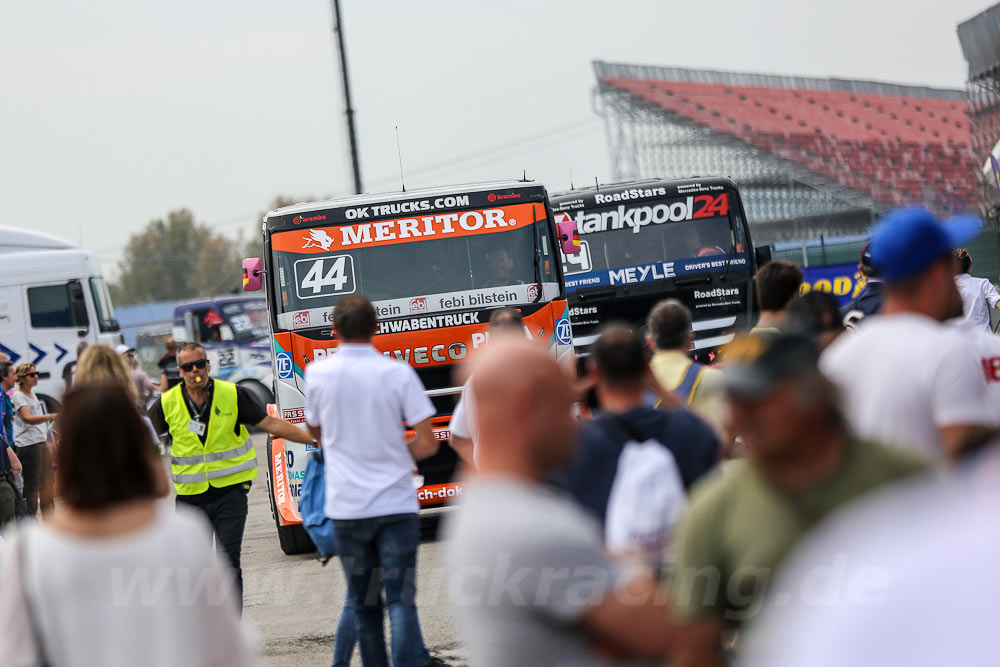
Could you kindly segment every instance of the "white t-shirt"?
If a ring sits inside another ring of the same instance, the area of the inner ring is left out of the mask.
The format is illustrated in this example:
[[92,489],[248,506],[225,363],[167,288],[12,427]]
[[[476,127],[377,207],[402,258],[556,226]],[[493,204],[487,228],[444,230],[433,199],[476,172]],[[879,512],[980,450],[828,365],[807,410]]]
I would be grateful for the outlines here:
[[748,667],[839,667],[847,665],[904,665],[911,667],[996,664],[996,605],[1000,582],[997,555],[1000,551],[1000,524],[996,520],[999,504],[996,451],[953,479],[912,482],[878,493],[820,526],[783,566],[769,593],[770,600],[756,626],[747,632],[746,650],[739,663]]
[[20,412],[21,407],[27,406],[32,415],[40,415],[45,414],[43,403],[33,394],[29,395],[17,389],[11,397],[15,412],[14,425],[14,438],[16,446],[22,447],[45,442],[48,434],[48,424],[44,423],[32,425],[26,423],[21,419]]
[[404,421],[414,425],[434,415],[435,409],[415,371],[408,365],[385,357],[369,344],[341,344],[334,355],[308,365],[305,373],[306,422],[322,429],[322,444],[325,462],[326,491],[325,514],[332,519],[356,519],[418,512],[419,507],[413,482],[414,461],[405,441]]
[[963,320],[983,330],[990,331],[990,319],[989,308],[994,308],[1000,299],[1000,293],[989,280],[973,277],[968,274],[961,274],[955,277],[956,284],[963,300]]
[[936,461],[943,460],[945,455],[939,433],[940,428],[953,425],[989,425],[993,421],[987,400],[984,376],[972,347],[961,332],[921,315],[908,313],[868,317],[864,326],[840,336],[822,355],[820,365],[824,373],[840,387],[847,418],[859,436],[886,444],[916,450]]
[[[154,523],[134,533],[109,539],[85,538],[53,529],[44,524],[19,524],[20,533],[3,544],[0,557],[0,648],[3,652],[2,664],[9,667],[35,666],[36,646],[23,595],[26,590],[48,662],[54,666],[110,667],[229,666],[258,664],[248,633],[241,628],[231,573],[217,560],[208,523],[194,510],[160,503]],[[19,559],[20,543],[23,539],[26,568]]]
[[990,408],[990,425],[1000,428],[1000,336],[973,326],[963,319],[956,319],[947,323],[958,329],[968,342],[978,361],[986,383],[986,395]]
[[471,440],[473,445],[473,462],[478,465],[478,438],[479,430],[476,416],[475,399],[471,386],[471,377],[463,387],[460,397],[452,416],[449,427],[450,433],[455,436]]

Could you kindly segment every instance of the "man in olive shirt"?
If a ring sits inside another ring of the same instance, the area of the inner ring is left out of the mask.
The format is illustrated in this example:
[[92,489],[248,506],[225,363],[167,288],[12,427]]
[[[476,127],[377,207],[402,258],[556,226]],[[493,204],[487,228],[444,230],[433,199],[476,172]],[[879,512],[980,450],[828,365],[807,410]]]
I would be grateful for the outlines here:
[[671,601],[679,632],[675,666],[721,664],[724,632],[737,628],[755,613],[774,571],[808,531],[841,506],[885,484],[927,469],[924,461],[913,454],[854,439],[849,435],[832,386],[817,370],[818,350],[808,337],[789,334],[760,334],[737,340],[725,351],[727,390],[734,430],[746,445],[747,459],[733,462],[694,489],[688,511],[678,531],[676,545],[677,559],[671,581]]

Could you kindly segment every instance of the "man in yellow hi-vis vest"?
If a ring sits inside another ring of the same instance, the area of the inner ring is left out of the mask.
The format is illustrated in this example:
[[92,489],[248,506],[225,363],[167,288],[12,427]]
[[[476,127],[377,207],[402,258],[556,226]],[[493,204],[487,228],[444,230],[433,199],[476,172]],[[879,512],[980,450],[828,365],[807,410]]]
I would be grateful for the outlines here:
[[203,347],[195,343],[183,343],[178,350],[178,367],[183,381],[163,394],[150,410],[150,417],[159,434],[169,432],[172,438],[171,461],[172,475],[178,502],[200,509],[212,524],[217,543],[226,554],[235,572],[239,599],[242,603],[241,545],[248,511],[247,493],[257,474],[256,453],[246,427],[253,424],[274,436],[301,443],[313,443],[313,436],[288,422],[267,415],[266,407],[258,403],[250,393],[234,384],[208,377],[211,369]]

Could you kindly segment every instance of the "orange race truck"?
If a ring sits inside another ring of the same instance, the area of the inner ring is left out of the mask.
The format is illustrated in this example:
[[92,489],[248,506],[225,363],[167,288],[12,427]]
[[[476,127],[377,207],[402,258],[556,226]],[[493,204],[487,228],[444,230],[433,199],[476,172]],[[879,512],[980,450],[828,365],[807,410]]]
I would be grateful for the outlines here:
[[[486,341],[490,309],[513,306],[521,311],[530,337],[547,345],[555,355],[571,354],[572,340],[559,251],[571,253],[580,250],[573,223],[555,224],[545,188],[531,181],[513,181],[354,197],[290,206],[270,212],[263,220],[264,257],[244,260],[244,290],[265,289],[271,333],[275,404],[273,414],[294,423],[304,423],[304,370],[308,363],[335,353],[339,341],[332,327],[332,309],[342,295],[363,294],[371,298],[381,322],[373,344],[385,355],[413,365],[436,408],[434,433],[443,442],[438,454],[419,463],[420,488],[415,489],[422,507],[438,506],[462,493],[454,478],[458,455],[447,445],[449,421],[461,389],[454,379],[455,367]],[[301,524],[298,497],[311,447],[271,438],[268,442],[267,480],[281,548],[289,555],[313,549]]]

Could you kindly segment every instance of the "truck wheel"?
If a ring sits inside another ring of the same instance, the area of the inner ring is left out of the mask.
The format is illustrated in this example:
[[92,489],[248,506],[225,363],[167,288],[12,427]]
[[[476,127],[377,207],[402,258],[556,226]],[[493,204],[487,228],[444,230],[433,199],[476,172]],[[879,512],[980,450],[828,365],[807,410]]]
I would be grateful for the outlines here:
[[280,525],[274,497],[272,482],[272,446],[270,435],[267,441],[267,467],[266,474],[268,495],[273,519],[275,523],[280,547],[285,555],[295,555],[314,552],[316,548],[301,524],[285,525]]
[[297,525],[283,526],[277,526],[279,543],[283,552],[287,555],[297,555],[315,552],[316,548],[301,524]]

